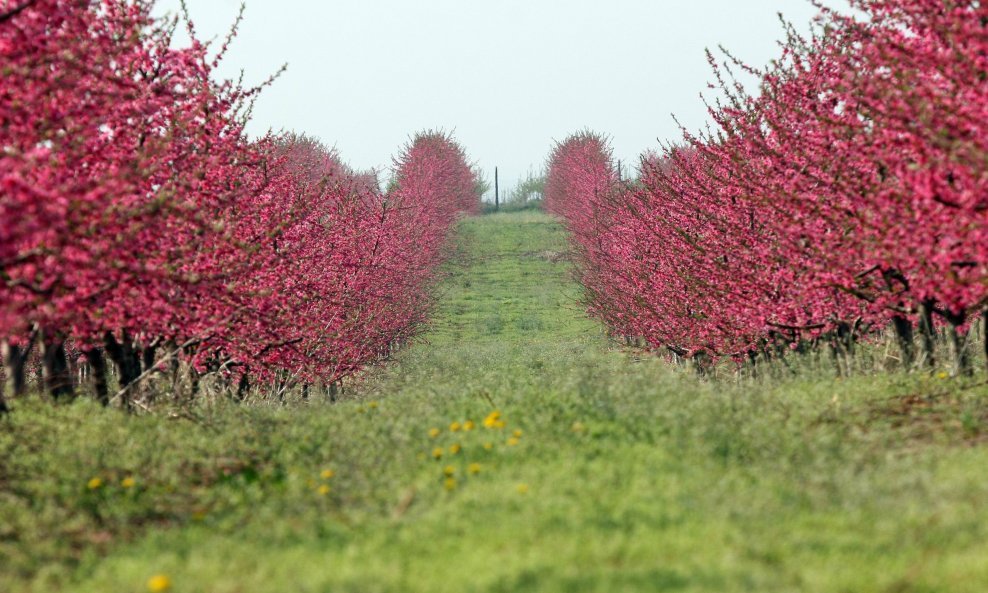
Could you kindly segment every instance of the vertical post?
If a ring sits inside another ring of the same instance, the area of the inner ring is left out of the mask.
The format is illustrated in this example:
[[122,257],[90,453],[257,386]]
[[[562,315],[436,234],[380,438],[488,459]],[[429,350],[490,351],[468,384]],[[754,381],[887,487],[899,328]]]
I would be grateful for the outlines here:
[[499,211],[499,186],[498,169],[499,168],[495,167],[495,212]]

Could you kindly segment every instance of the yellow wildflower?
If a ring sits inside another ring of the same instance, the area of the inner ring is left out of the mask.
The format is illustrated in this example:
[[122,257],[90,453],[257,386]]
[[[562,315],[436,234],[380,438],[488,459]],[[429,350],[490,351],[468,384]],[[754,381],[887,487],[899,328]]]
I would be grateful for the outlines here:
[[321,496],[325,496],[329,494],[331,490],[330,486],[325,484],[322,484],[317,490],[318,494]]
[[461,426],[460,422],[452,422],[449,427],[450,432],[457,432],[461,430],[462,426]]
[[441,448],[435,448],[432,453],[433,458],[436,459],[440,459],[443,455],[444,450]]
[[451,491],[455,489],[457,485],[455,478],[449,477],[444,480],[444,487],[447,491]]
[[335,472],[331,469],[324,469],[320,474],[321,478],[325,480],[331,479],[333,476],[334,478]]
[[459,453],[462,449],[461,445],[459,443],[455,443],[449,447],[449,450],[450,454],[455,455]]
[[497,420],[494,424],[494,428],[498,429],[502,429],[506,427],[506,422],[503,420]]
[[471,431],[475,429],[475,424],[472,420],[468,420],[463,423],[463,430],[466,431]]
[[574,433],[582,433],[585,429],[585,427],[581,422],[577,421],[572,424],[571,429]]
[[371,409],[375,409],[379,407],[379,403],[375,401],[373,401],[368,404]]
[[365,413],[365,409],[361,406],[356,409],[357,414],[361,414]]
[[133,488],[136,484],[135,478],[128,476],[121,481],[121,486],[126,489]]
[[516,446],[520,443],[520,439],[519,439],[515,437],[512,437],[507,440],[507,445],[510,446]]
[[529,491],[529,486],[526,484],[518,484],[517,488],[517,492],[520,494],[527,494]]
[[490,413],[483,421],[483,425],[487,428],[495,428],[498,423],[502,421],[500,419],[501,413],[496,410]]
[[428,431],[428,433],[429,437],[435,439],[433,438],[437,438],[441,433],[441,430],[438,428],[433,428]]
[[481,465],[478,463],[471,463],[468,467],[468,471],[469,473],[474,475],[478,474],[481,470]]
[[100,488],[103,484],[102,480],[98,477],[92,477],[87,483],[87,488],[91,490],[95,490]]
[[941,379],[945,379],[949,377],[948,373],[944,372],[941,372],[937,374],[937,378]]
[[455,467],[451,465],[444,467],[444,475],[448,477],[454,476],[455,472]]
[[151,577],[147,582],[147,588],[152,593],[162,593],[171,589],[172,584],[170,578],[165,575],[159,574]]
[[513,432],[513,436],[516,438],[521,438],[523,434],[523,431],[519,429],[517,429]]
[[489,442],[485,443],[484,442],[483,447],[484,449],[489,451],[493,449],[493,444]]

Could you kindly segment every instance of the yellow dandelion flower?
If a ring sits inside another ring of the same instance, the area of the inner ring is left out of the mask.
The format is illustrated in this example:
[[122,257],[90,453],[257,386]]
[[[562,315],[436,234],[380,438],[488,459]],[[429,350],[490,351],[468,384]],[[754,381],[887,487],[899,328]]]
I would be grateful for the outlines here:
[[483,444],[483,447],[484,449],[489,451],[493,449],[493,443],[487,442]]
[[470,431],[474,430],[476,426],[474,422],[472,420],[468,420],[463,423],[463,430],[466,431]]
[[449,427],[450,432],[457,432],[461,430],[462,426],[460,422],[452,422]]
[[941,372],[937,374],[937,378],[941,379],[945,379],[949,377],[948,373],[944,372]]
[[428,433],[429,437],[435,439],[433,438],[437,438],[441,433],[441,430],[438,428],[433,428],[428,431]]
[[87,483],[87,488],[91,490],[95,490],[101,488],[103,484],[102,479],[98,477],[92,477]]
[[325,484],[322,484],[317,490],[318,494],[321,496],[325,496],[329,494],[331,490],[330,486]]
[[326,480],[330,479],[334,477],[335,473],[332,469],[325,469],[320,473],[320,477],[325,480]]
[[121,481],[121,486],[126,489],[132,489],[136,484],[135,478],[128,476]]
[[503,420],[497,420],[494,424],[494,428],[498,429],[502,429],[506,427],[506,422]]
[[473,475],[480,473],[481,469],[481,465],[478,463],[471,463],[468,467],[468,472]]
[[450,491],[454,490],[457,485],[456,479],[452,477],[447,477],[444,482],[444,486],[445,490]]
[[444,475],[448,477],[454,476],[455,472],[455,467],[451,465],[444,467]]
[[529,491],[529,486],[526,484],[518,484],[516,489],[519,494],[527,494]]
[[519,429],[517,429],[513,431],[513,436],[516,438],[521,438],[523,435],[523,431]]
[[159,574],[151,577],[147,582],[147,588],[152,593],[162,593],[171,589],[172,584],[170,579],[167,575]]
[[435,459],[439,459],[443,456],[444,450],[441,448],[435,448],[432,453],[433,458]]
[[520,439],[519,439],[515,437],[512,437],[507,440],[507,445],[510,446],[516,446],[520,443]]
[[365,413],[365,409],[361,406],[356,409],[357,414],[361,414]]
[[459,443],[455,443],[449,447],[449,450],[450,454],[455,455],[459,453],[462,449],[461,445]]
[[483,421],[483,425],[487,428],[495,428],[497,424],[500,420],[501,413],[499,411],[495,410],[488,415]]
[[379,407],[379,403],[375,401],[373,401],[368,404],[368,406],[372,409],[376,409]]

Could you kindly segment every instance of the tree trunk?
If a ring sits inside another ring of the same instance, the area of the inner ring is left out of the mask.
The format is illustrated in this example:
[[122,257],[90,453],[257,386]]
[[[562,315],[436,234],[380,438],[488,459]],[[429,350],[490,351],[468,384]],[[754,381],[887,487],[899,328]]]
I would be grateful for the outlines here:
[[924,300],[920,306],[920,316],[919,327],[922,339],[923,351],[923,365],[928,369],[932,369],[936,366],[935,353],[935,328],[933,322],[934,301],[930,300]]
[[[29,342],[23,346],[16,346],[4,340],[0,345],[0,349],[5,367],[7,383],[6,393],[13,398],[23,397],[27,393],[26,366],[34,341],[33,335]],[[0,409],[7,411],[6,404],[0,399]]]
[[112,334],[108,332],[105,336],[105,352],[113,362],[117,370],[119,387],[124,392],[123,401],[124,408],[129,411],[131,407],[131,400],[130,387],[141,374],[139,355],[125,333],[122,342],[118,342]]
[[902,358],[903,367],[907,370],[911,369],[915,362],[914,332],[912,323],[905,317],[901,315],[893,315],[892,320]]
[[983,343],[985,357],[986,361],[986,365],[988,365],[988,308],[982,314],[983,323],[982,330],[982,336],[984,340],[984,345]]
[[148,346],[141,351],[142,365],[142,372],[146,373],[154,367],[155,361],[155,356],[157,348],[156,346]]
[[237,390],[237,397],[238,401],[242,402],[246,400],[247,394],[250,388],[249,374],[245,371],[240,377]]
[[109,393],[107,379],[107,369],[106,360],[103,351],[98,348],[93,348],[83,351],[87,361],[91,368],[91,378],[92,384],[97,401],[105,407],[109,404]]
[[970,376],[973,372],[969,355],[967,349],[967,335],[959,328],[966,320],[966,314],[955,314],[947,313],[945,316],[949,325],[949,334],[951,350],[954,366],[954,374],[959,375]]
[[74,395],[73,377],[69,367],[63,341],[51,339],[47,336],[43,336],[41,342],[42,368],[45,388],[55,401],[65,398],[72,399]]

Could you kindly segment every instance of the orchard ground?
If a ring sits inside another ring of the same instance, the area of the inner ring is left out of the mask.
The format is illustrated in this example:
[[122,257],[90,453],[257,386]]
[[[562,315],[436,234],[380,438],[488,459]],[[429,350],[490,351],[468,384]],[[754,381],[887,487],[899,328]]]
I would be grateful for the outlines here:
[[621,350],[582,312],[561,226],[542,213],[524,212],[467,219],[459,225],[459,259],[450,265],[432,327],[420,340],[336,404],[317,402],[286,407],[218,405],[181,413],[131,417],[81,401],[68,407],[24,401],[0,428],[0,581],[3,591],[141,592],[152,586],[181,593],[369,591],[621,591],[984,592],[988,585],[988,388],[978,382],[900,374],[837,379],[821,375],[706,382],[655,357]]

